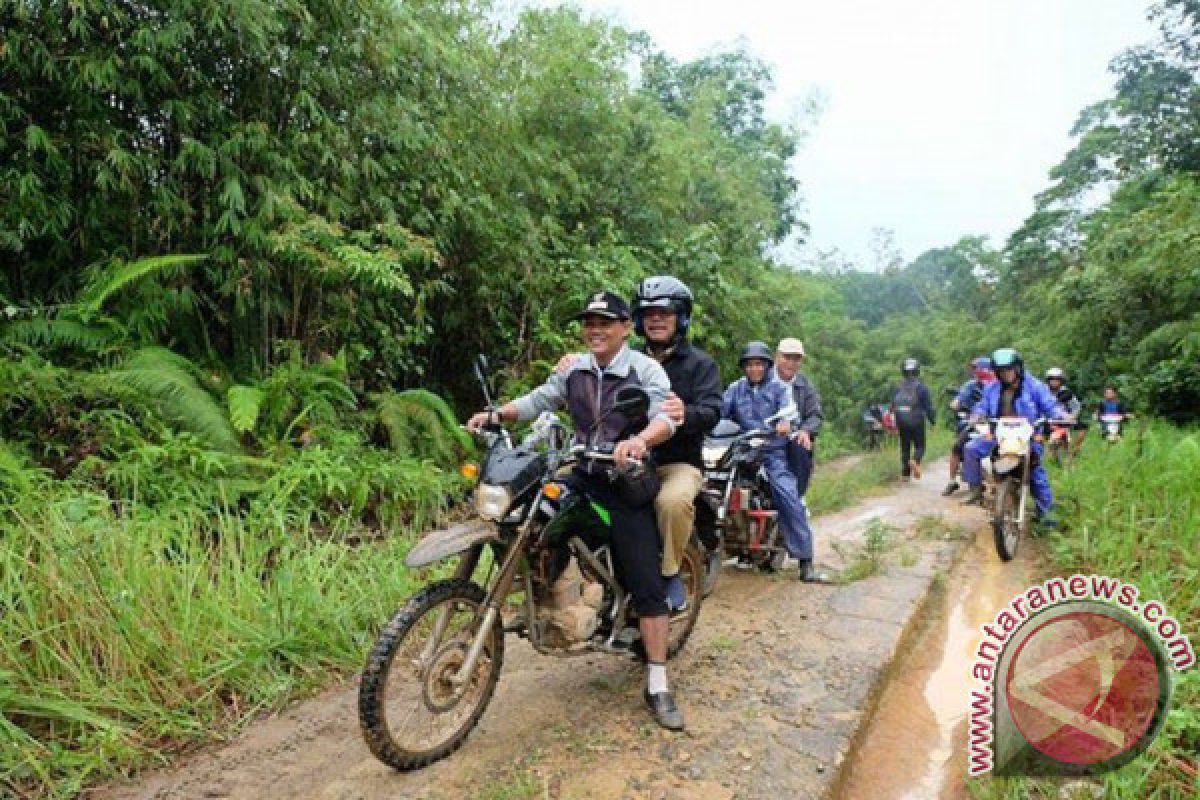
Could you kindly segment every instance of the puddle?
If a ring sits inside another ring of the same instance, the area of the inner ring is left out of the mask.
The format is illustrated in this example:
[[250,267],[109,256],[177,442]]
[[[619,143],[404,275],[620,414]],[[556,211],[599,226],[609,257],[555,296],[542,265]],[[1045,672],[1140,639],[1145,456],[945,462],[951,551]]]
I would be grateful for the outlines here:
[[965,751],[967,696],[973,684],[970,674],[971,656],[977,646],[979,628],[991,619],[1008,600],[1028,586],[1035,573],[1031,549],[1026,542],[1015,561],[1005,564],[998,559],[992,543],[990,529],[982,528],[947,579],[942,596],[931,603],[924,627],[918,630],[891,670],[891,676],[853,760],[847,764],[838,798],[845,800],[877,800],[882,797],[900,800],[964,800],[969,797],[965,786],[966,766]]

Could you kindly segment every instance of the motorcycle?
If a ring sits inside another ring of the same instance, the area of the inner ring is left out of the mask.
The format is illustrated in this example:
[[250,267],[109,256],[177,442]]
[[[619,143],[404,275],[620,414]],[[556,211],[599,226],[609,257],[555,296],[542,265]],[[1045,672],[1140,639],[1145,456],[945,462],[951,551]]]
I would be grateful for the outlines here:
[[876,451],[880,449],[885,429],[883,422],[883,412],[881,408],[874,406],[861,414],[861,422],[865,435],[865,448],[870,451]]
[[988,420],[994,432],[996,444],[986,466],[993,489],[991,500],[992,520],[995,547],[1001,560],[1008,561],[1015,557],[1021,537],[1028,535],[1032,518],[1030,506],[1030,477],[1032,470],[1032,460],[1035,456],[1032,446],[1035,434],[1045,422],[1042,418],[1032,424],[1025,417],[1000,417]]
[[[702,498],[711,513],[722,550],[729,557],[734,557],[768,571],[782,568],[787,555],[782,539],[768,479],[763,463],[763,447],[776,432],[770,427],[743,431],[733,422],[723,419],[704,440],[705,481]],[[766,420],[768,427],[784,417],[776,415]]]
[[[538,417],[529,436],[515,446],[508,432],[498,425],[485,428],[486,455],[477,471],[471,519],[450,528],[427,534],[406,556],[407,567],[415,570],[457,558],[451,577],[433,581],[410,598],[381,630],[363,669],[358,699],[359,720],[365,741],[376,758],[397,770],[415,770],[448,756],[461,745],[485,712],[499,680],[508,634],[527,639],[539,654],[566,657],[600,652],[637,657],[643,653],[634,609],[614,567],[609,511],[578,484],[563,477],[567,468],[584,463],[615,476],[616,464],[610,449],[570,445],[571,435],[553,412]],[[696,623],[703,600],[704,556],[694,539],[683,556],[680,573],[689,605],[669,619],[668,658],[681,651]],[[642,389],[628,386],[618,392],[614,410],[632,418],[645,413],[649,398]],[[491,408],[482,356],[475,369]]]
[[1099,416],[1099,418],[1105,439],[1110,442],[1116,442],[1120,440],[1122,435],[1122,425],[1126,415],[1119,413],[1104,413]]
[[1072,426],[1065,424],[1051,424],[1046,448],[1048,456],[1061,468],[1065,463],[1069,463],[1072,455]]

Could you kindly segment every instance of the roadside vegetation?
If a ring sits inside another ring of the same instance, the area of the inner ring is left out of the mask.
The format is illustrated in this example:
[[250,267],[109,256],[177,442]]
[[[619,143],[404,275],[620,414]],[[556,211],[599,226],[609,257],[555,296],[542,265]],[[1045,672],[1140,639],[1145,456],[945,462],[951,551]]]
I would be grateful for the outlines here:
[[[1116,94],[1081,114],[1076,141],[1023,227],[1001,247],[974,235],[906,260],[881,234],[872,264],[819,252],[806,272],[777,262],[778,245],[807,231],[790,162],[813,119],[777,124],[765,116],[771,70],[738,48],[679,63],[643,35],[564,7],[503,15],[487,3],[392,0],[127,4],[81,1],[0,4],[0,554],[0,795],[59,798],[228,734],[250,716],[357,669],[373,630],[410,588],[400,562],[414,532],[434,523],[463,496],[455,465],[474,448],[456,423],[482,403],[468,366],[478,351],[492,358],[505,396],[537,383],[578,338],[566,319],[600,286],[628,293],[645,274],[675,273],[697,293],[696,338],[734,378],[737,353],[748,339],[803,338],[828,419],[820,459],[854,451],[865,406],[889,400],[903,357],[917,356],[935,393],[960,383],[967,358],[1016,343],[1034,371],[1059,362],[1086,398],[1112,378],[1143,414],[1193,422],[1200,407],[1200,89],[1200,3],[1166,0],[1156,7],[1162,40],[1116,59]],[[1186,486],[1162,487],[1159,462],[1135,462],[1127,492],[1073,484],[1080,515],[1102,500],[1104,515],[1074,519],[1060,557],[1107,564],[1123,578],[1141,564],[1150,585],[1195,630],[1194,533],[1166,508]],[[895,454],[885,449],[826,484],[819,466],[809,503],[817,513],[842,507],[896,473]],[[1158,533],[1109,553],[1110,531],[1132,528]],[[1173,759],[1194,739],[1194,723],[1174,717]],[[1144,451],[1166,453],[1171,434],[1151,426]],[[1148,794],[1176,779],[1159,769],[1145,786]],[[1107,203],[1080,202],[1112,187]]]
[[[1118,577],[1137,586],[1143,599],[1161,601],[1196,648],[1200,641],[1200,488],[1195,481],[1200,472],[1200,432],[1153,421],[1148,425],[1131,425],[1122,441],[1109,445],[1094,432],[1072,467],[1051,476],[1057,485],[1064,526],[1043,541],[1048,572],[1054,575],[1097,574]],[[1094,782],[1104,797],[1170,800],[1195,797],[1200,778],[1200,669],[1195,667],[1175,675],[1175,690],[1165,728],[1146,754],[1126,766]],[[1014,780],[973,782],[973,796],[986,799],[1059,798],[1060,782]]]

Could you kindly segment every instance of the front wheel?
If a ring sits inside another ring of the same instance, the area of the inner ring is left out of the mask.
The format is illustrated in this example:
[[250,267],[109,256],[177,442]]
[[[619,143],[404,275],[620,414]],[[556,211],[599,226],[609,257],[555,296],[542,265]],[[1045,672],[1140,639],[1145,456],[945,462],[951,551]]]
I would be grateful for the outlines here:
[[1024,521],[1019,518],[1020,484],[1016,478],[1008,477],[998,481],[996,485],[992,521],[995,545],[998,554],[1003,561],[1010,561],[1015,557],[1019,543]]
[[476,584],[462,579],[434,582],[415,595],[381,631],[364,668],[359,693],[359,719],[366,743],[376,758],[394,768],[407,771],[423,767],[452,753],[462,744],[485,710],[495,690],[503,660],[503,629],[498,615],[488,631],[473,672],[460,682],[457,677],[485,614],[483,590]]

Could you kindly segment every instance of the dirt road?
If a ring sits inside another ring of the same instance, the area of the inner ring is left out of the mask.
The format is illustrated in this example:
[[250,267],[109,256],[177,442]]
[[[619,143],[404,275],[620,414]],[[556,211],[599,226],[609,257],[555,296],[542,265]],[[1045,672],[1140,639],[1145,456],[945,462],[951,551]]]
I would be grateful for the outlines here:
[[671,668],[673,684],[687,716],[688,731],[676,736],[655,727],[641,704],[642,669],[631,661],[595,655],[567,661],[538,656],[523,642],[511,641],[499,687],[481,723],[459,752],[417,773],[399,774],[374,761],[361,741],[356,714],[356,686],[334,689],[252,726],[230,745],[192,756],[171,769],[148,774],[137,785],[110,787],[98,795],[109,800],[140,798],[319,798],[323,800],[575,798],[653,798],[657,800],[824,797],[839,783],[839,771],[901,642],[911,642],[930,585],[943,580],[963,542],[961,532],[981,525],[982,514],[939,496],[944,464],[930,464],[924,481],[892,487],[846,511],[816,519],[819,559],[826,569],[865,569],[859,555],[870,538],[881,570],[847,585],[805,585],[790,572],[772,576],[726,567],[716,593],[706,601],[695,636]]

